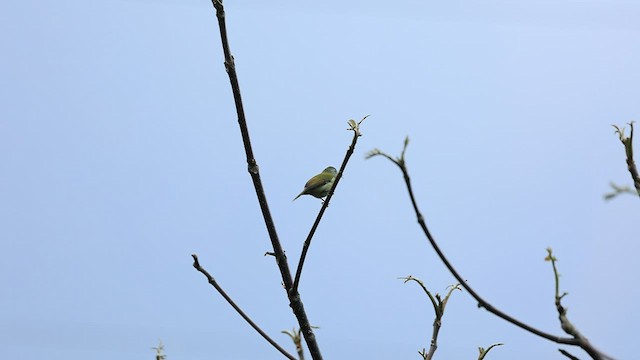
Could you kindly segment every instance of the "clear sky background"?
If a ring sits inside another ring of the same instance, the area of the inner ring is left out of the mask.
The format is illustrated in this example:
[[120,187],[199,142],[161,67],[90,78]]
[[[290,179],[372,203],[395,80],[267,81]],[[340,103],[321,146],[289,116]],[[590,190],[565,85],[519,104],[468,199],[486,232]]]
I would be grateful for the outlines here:
[[[622,147],[611,126],[640,119],[640,1],[417,1],[227,2],[228,25],[255,152],[280,237],[294,268],[303,242],[321,204],[310,196],[291,202],[308,178],[330,164],[338,167],[352,138],[345,121],[372,114],[362,125],[363,135],[312,244],[299,290],[326,359],[418,359],[417,351],[429,345],[433,315],[432,306],[416,284],[403,284],[397,277],[412,275],[423,279],[431,291],[443,293],[455,281],[431,250],[416,223],[399,170],[383,158],[363,159],[373,147],[398,155],[406,134],[412,139],[406,156],[420,206],[436,239],[463,276],[493,305],[542,330],[561,335],[554,304],[551,265],[543,260],[550,245],[556,253],[570,319],[598,347],[620,360],[637,358],[640,251],[640,200],[628,195],[604,202],[609,182],[631,185]],[[0,327],[0,356],[4,359],[151,359],[161,338],[169,360],[222,359],[281,359],[280,355],[250,329],[192,267],[192,252],[236,301],[274,338],[294,352],[288,337],[279,331],[295,327],[273,258],[262,255],[271,249],[246,166],[213,9],[209,1],[181,0],[46,1],[20,0],[0,3]],[[557,345],[529,334],[478,308],[467,292],[457,292],[449,301],[439,340],[438,359],[476,359],[478,347],[504,342],[488,359],[563,359]],[[563,347],[582,358],[581,350]]]

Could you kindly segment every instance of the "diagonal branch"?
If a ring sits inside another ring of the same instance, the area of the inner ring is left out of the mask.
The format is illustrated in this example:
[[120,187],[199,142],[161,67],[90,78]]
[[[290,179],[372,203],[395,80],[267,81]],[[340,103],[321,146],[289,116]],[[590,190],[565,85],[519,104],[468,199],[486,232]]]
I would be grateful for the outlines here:
[[565,356],[572,360],[581,360],[575,356],[571,354],[567,351],[563,349],[558,349],[559,352]]
[[328,194],[304,243],[297,269],[294,282],[290,292],[297,293],[302,270],[310,244],[324,213],[327,208],[339,181],[348,162],[354,151],[358,137],[362,136],[359,126],[369,115],[367,115],[357,123],[353,120],[348,121],[350,128],[346,130],[354,131],[352,142],[347,151],[344,159],[334,181],[333,185]]
[[[484,308],[491,313],[529,332],[554,342],[569,345],[580,346],[592,356],[592,352],[581,346],[583,345],[579,339],[562,337],[550,334],[537,329],[509,315],[494,307],[480,296],[464,279],[457,271],[449,261],[439,247],[435,239],[431,234],[419,209],[412,188],[411,181],[405,161],[404,157],[409,141],[408,136],[404,142],[404,146],[402,154],[399,158],[394,158],[384,153],[377,149],[373,150],[367,154],[366,158],[370,158],[376,156],[383,156],[399,167],[402,172],[410,199],[420,226],[431,245],[443,263],[460,284],[478,303],[478,307]],[[600,357],[594,357],[594,359],[606,359],[609,358],[592,349]]]
[[208,281],[220,294],[238,313],[244,320],[248,323],[266,340],[286,357],[292,360],[298,360],[290,354],[283,348],[272,339],[256,324],[244,313],[241,309],[226,293],[218,284],[214,278],[199,264],[198,258],[196,254],[192,254],[194,261],[193,265],[196,270],[200,272],[206,277]]
[[321,353],[300,297],[297,293],[290,292],[293,282],[286,256],[278,237],[273,219],[270,212],[260,176],[259,169],[253,153],[246,121],[234,59],[231,53],[227,35],[225,13],[222,0],[212,0],[218,21],[224,57],[224,64],[229,77],[237,113],[239,125],[244,145],[249,173],[252,179],[258,200],[273,249],[273,253],[280,271],[282,278],[292,310],[298,321],[302,333],[308,346],[311,357],[315,360],[322,359]]

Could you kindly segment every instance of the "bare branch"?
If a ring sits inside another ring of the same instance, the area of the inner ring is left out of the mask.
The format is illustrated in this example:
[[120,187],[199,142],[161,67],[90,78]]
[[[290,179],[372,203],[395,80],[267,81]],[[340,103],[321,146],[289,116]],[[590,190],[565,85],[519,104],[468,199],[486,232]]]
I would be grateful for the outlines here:
[[294,327],[291,332],[287,331],[280,331],[283,333],[289,335],[289,336],[296,347],[296,351],[298,352],[298,360],[304,360],[304,351],[302,347],[301,338],[301,334],[299,328],[297,331]]
[[405,283],[412,281],[417,282],[429,298],[434,308],[435,318],[434,318],[432,335],[430,343],[430,348],[428,352],[424,349],[418,353],[423,357],[424,360],[432,360],[436,350],[437,350],[437,340],[442,323],[442,319],[446,305],[450,297],[454,290],[460,290],[459,285],[451,286],[444,299],[443,300],[438,293],[434,297],[424,284],[422,280],[409,276],[406,277],[401,278]]
[[564,293],[560,294],[559,279],[559,275],[556,264],[557,258],[553,255],[551,247],[546,249],[548,254],[545,258],[545,261],[549,261],[551,262],[554,274],[555,286],[555,303],[559,316],[561,327],[564,331],[578,341],[577,345],[587,352],[592,358],[597,359],[611,359],[611,358],[597,350],[589,342],[568,319],[567,315],[567,309],[561,304],[561,300],[569,293]]
[[406,277],[402,277],[399,279],[404,280],[404,284],[410,281],[413,281],[419,284],[419,285],[425,293],[429,298],[431,302],[434,309],[434,312],[437,316],[439,312],[439,305],[434,297],[426,287],[423,282],[419,279],[415,278],[410,275],[410,276]]
[[499,346],[503,346],[505,344],[499,343],[495,343],[497,344],[492,344],[489,348],[485,349],[481,347],[479,347],[479,355],[478,360],[483,360],[486,356],[490,350],[491,350],[495,347]]
[[571,354],[567,351],[563,349],[559,349],[557,350],[565,356],[572,360],[580,360],[579,358]]
[[196,270],[200,272],[206,277],[208,281],[220,294],[236,311],[248,324],[252,327],[266,340],[286,357],[292,360],[296,360],[296,358],[290,354],[272,339],[256,324],[252,320],[226,293],[218,284],[214,278],[199,264],[198,258],[196,254],[192,254],[194,261],[193,266]]
[[[401,169],[413,208],[420,226],[431,245],[443,263],[460,284],[478,303],[478,307],[484,308],[488,311],[497,316],[529,332],[554,342],[564,344],[578,346],[585,344],[579,339],[556,336],[542,331],[531,326],[507,314],[496,308],[482,298],[465,280],[457,271],[449,261],[439,247],[435,239],[431,234],[419,209],[413,191],[404,156],[408,143],[408,139],[406,137],[401,157],[395,159],[379,150],[375,149],[367,154],[365,158],[370,158],[376,156],[382,156],[390,160]],[[608,357],[594,350],[590,354],[596,359],[608,359]]]
[[637,193],[640,197],[640,176],[633,158],[633,144],[632,146],[634,131],[634,123],[633,121],[627,124],[630,126],[630,136],[626,137],[624,133],[625,128],[621,128],[615,125],[611,125],[616,129],[616,134],[618,134],[620,140],[625,148],[626,158],[626,162],[633,181]]
[[253,153],[246,121],[234,59],[231,53],[226,28],[225,11],[221,0],[212,0],[218,21],[224,57],[224,64],[229,77],[234,99],[240,129],[244,145],[249,173],[252,179],[265,224],[272,244],[274,257],[279,268],[292,310],[297,320],[310,352],[311,356],[314,360],[321,360],[322,356],[299,294],[295,291],[291,291],[293,282],[286,256],[278,237],[273,219],[270,212],[260,176],[258,165]]
[[353,138],[351,144],[346,152],[345,157],[334,181],[333,185],[328,194],[305,241],[302,250],[295,277],[294,284],[290,291],[294,293],[298,291],[299,282],[306,257],[312,239],[322,218],[324,213],[327,208],[339,181],[340,180],[348,162],[354,151],[358,138],[362,135],[360,131],[360,124],[370,115],[366,115],[363,119],[356,123],[354,120],[348,120],[349,130],[354,132]]

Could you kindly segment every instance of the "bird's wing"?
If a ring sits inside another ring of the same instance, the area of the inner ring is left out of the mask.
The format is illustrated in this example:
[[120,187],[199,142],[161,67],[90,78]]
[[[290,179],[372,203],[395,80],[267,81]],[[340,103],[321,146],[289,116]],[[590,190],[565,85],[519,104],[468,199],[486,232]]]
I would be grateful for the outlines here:
[[328,177],[329,178],[322,176],[316,176],[309,180],[305,185],[305,190],[308,191],[318,188],[330,182],[332,178]]

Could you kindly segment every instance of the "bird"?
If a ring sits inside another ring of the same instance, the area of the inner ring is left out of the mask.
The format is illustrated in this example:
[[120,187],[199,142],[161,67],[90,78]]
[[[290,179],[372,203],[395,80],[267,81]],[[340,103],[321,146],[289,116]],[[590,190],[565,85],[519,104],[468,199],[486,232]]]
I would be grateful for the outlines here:
[[322,198],[328,195],[330,190],[333,185],[337,171],[334,167],[330,166],[326,168],[320,173],[314,176],[308,180],[304,187],[303,191],[292,200],[293,202],[299,197],[303,195],[311,195],[317,198]]

